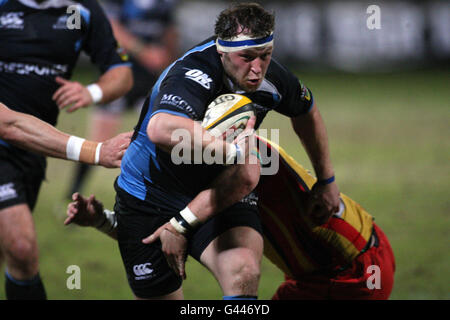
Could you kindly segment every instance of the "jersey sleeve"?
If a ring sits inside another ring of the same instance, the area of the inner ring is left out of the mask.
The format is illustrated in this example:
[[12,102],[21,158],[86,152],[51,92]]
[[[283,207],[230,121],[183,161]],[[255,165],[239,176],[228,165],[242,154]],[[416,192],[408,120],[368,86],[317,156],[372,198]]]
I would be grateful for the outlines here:
[[113,34],[112,28],[103,10],[96,1],[90,1],[88,2],[90,14],[83,17],[89,25],[88,33],[84,43],[83,49],[90,57],[92,62],[99,67],[101,73],[104,73],[110,69],[119,66],[131,66],[131,64],[128,60],[128,57],[123,48],[119,46]]
[[152,116],[157,113],[164,112],[180,116],[187,117],[195,121],[199,121],[203,119],[207,107],[214,98],[215,86],[213,81],[209,74],[199,69],[193,69],[185,67],[180,67],[163,79],[156,94],[155,100],[153,101]]
[[282,97],[281,101],[275,109],[278,112],[289,117],[295,117],[304,114],[308,113],[314,105],[314,99],[311,90],[302,83],[295,75],[283,68],[284,74],[281,88],[282,90]]

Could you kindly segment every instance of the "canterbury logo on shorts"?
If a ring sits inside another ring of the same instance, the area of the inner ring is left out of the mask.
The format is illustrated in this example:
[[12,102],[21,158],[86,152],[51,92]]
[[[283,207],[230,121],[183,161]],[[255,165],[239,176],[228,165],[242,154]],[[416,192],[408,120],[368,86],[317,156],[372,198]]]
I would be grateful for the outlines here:
[[133,271],[136,276],[135,279],[138,280],[142,280],[151,278],[154,275],[150,275],[153,273],[153,269],[150,268],[151,264],[152,263],[143,263],[145,264],[141,264],[135,265],[133,267]]
[[14,183],[8,183],[6,184],[0,185],[0,202],[6,201],[7,200],[12,199],[17,197],[17,193],[15,189],[14,188]]

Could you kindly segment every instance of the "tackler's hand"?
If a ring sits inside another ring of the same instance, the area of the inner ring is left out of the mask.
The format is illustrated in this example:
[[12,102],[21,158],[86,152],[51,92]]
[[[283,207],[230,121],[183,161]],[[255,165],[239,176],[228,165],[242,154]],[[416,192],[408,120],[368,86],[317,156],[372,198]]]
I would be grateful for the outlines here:
[[99,160],[99,164],[107,168],[120,168],[122,158],[131,141],[131,138],[133,133],[131,130],[130,132],[122,133],[102,143],[100,150]]

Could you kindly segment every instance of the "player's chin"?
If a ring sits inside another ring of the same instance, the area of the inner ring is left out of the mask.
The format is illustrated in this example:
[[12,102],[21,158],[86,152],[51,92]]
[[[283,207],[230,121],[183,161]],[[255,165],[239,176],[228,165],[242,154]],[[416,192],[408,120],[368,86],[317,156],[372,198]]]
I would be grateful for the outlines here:
[[241,86],[245,91],[251,93],[249,92],[254,92],[258,89],[261,82],[260,81],[256,82],[252,81],[246,81],[244,85]]

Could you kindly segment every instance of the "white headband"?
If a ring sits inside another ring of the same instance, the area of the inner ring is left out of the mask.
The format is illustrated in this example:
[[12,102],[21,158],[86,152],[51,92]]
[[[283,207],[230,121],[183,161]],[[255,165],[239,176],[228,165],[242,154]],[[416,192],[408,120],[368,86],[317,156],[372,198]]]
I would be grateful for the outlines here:
[[256,48],[268,46],[273,44],[273,32],[269,36],[260,38],[253,38],[247,35],[241,34],[232,38],[228,40],[224,40],[219,38],[216,39],[216,45],[219,50],[225,52],[233,52],[251,48]]

